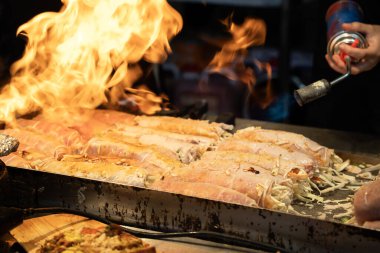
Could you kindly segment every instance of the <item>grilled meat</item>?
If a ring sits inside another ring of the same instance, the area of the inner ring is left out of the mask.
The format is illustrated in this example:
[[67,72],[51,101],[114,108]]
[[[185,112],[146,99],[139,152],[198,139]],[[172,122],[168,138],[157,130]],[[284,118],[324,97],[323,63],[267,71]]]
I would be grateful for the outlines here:
[[306,137],[300,134],[282,131],[275,130],[271,130],[263,129],[259,127],[249,127],[238,131],[233,137],[244,140],[256,142],[272,143],[285,148],[291,151],[299,151],[311,156],[317,162],[319,166],[329,166],[331,160],[330,159],[334,151],[326,147],[322,146]]
[[241,130],[233,135],[228,132],[232,126],[204,121],[164,117],[134,116],[118,112],[97,110],[81,110],[79,115],[57,110],[52,114],[63,113],[59,123],[47,113],[42,114],[31,120],[19,120],[16,129],[4,129],[3,133],[15,136],[20,140],[19,152],[6,156],[4,160],[8,165],[29,168],[67,175],[102,180],[141,187],[145,187],[170,192],[250,206],[256,205],[264,207],[286,210],[295,196],[309,196],[310,190],[309,179],[320,166],[328,165],[333,151],[297,134],[251,127]]

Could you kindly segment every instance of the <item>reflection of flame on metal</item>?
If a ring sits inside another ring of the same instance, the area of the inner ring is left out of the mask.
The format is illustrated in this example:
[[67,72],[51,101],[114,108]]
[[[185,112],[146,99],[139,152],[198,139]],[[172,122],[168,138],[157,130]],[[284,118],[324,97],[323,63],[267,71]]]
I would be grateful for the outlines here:
[[[82,0],[62,0],[63,6],[59,13],[48,12],[38,15],[18,29],[18,34],[24,34],[28,39],[24,55],[21,59],[14,63],[11,70],[12,76],[10,83],[3,88],[0,97],[0,120],[10,122],[17,116],[51,107],[71,107],[94,108],[102,104],[107,103],[109,98],[120,98],[127,88],[131,90],[132,85],[142,74],[141,67],[137,63],[142,59],[147,62],[153,63],[165,60],[170,48],[168,41],[182,28],[182,17],[164,0],[94,0],[90,1]],[[135,99],[136,103],[145,103],[140,110],[145,110],[150,113],[159,107],[154,103],[141,102],[144,96],[152,98],[153,94],[141,96],[141,100]],[[153,104],[153,109],[148,105]]]
[[272,72],[271,65],[257,60],[254,61],[258,71],[265,71],[267,76],[267,82],[265,88],[258,91],[254,89],[257,80],[254,69],[246,65],[245,61],[248,53],[248,48],[254,46],[259,46],[264,44],[266,36],[266,25],[264,21],[259,19],[247,18],[240,26],[231,22],[231,16],[222,22],[229,28],[232,38],[224,44],[219,52],[213,58],[206,70],[206,74],[201,81],[201,89],[203,85],[207,85],[208,79],[207,74],[218,73],[232,80],[239,81],[247,85],[249,93],[249,100],[259,104],[263,109],[270,105],[274,98],[271,85],[271,80]]

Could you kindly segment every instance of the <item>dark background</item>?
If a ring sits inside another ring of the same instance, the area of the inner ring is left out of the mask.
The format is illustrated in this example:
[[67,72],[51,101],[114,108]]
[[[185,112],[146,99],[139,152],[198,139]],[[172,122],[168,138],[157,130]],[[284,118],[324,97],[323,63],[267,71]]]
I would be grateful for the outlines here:
[[[159,81],[149,78],[145,79],[156,90],[168,94],[171,102],[179,107],[194,103],[200,100],[206,100],[209,105],[209,114],[217,114],[231,112],[240,117],[350,131],[372,134],[380,134],[380,101],[379,96],[380,78],[379,65],[371,71],[352,77],[336,85],[327,96],[301,108],[295,103],[292,93],[297,88],[323,78],[332,80],[340,75],[329,68],[324,58],[327,43],[326,36],[325,14],[328,6],[335,1],[303,0],[265,1],[245,1],[221,0],[216,4],[207,3],[207,1],[189,1],[169,1],[171,5],[180,12],[184,20],[184,29],[172,42],[173,53],[166,62],[158,66],[160,73]],[[246,17],[256,17],[264,20],[267,25],[267,40],[264,46],[251,48],[246,63],[256,70],[258,81],[255,87],[256,97],[247,99],[247,90],[244,84],[229,80],[222,76],[205,74],[209,77],[207,89],[199,89],[199,83],[205,75],[204,70],[208,63],[219,48],[214,42],[227,40],[229,35],[219,21],[233,13],[233,22],[242,23]],[[0,6],[0,83],[5,84],[9,78],[9,67],[15,60],[21,57],[25,43],[24,39],[16,37],[16,28],[39,13],[46,11],[58,11],[62,5],[58,0],[1,0]],[[261,72],[254,63],[255,59],[271,63],[273,70],[273,100],[270,106],[263,108],[260,104],[260,95],[265,96],[267,76],[265,72]],[[379,0],[366,1],[357,1],[363,8],[366,23],[380,24]]]

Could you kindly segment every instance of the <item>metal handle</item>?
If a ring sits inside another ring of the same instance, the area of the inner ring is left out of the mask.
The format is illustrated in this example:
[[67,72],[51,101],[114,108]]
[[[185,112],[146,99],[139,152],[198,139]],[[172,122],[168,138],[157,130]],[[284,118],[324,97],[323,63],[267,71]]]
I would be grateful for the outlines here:
[[351,58],[347,56],[345,58],[346,68],[346,72],[345,74],[330,82],[331,87],[333,85],[334,85],[339,82],[343,80],[349,76],[351,75]]

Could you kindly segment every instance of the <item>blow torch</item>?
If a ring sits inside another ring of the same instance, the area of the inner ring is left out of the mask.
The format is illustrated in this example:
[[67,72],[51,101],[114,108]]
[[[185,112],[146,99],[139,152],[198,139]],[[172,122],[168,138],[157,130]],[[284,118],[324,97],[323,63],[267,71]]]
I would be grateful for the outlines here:
[[328,46],[327,47],[327,53],[330,60],[334,54],[339,55],[341,60],[346,64],[346,73],[332,81],[324,79],[319,80],[309,85],[296,90],[295,90],[294,95],[297,102],[300,106],[315,100],[326,95],[332,87],[332,86],[345,79],[351,75],[351,63],[353,63],[357,60],[350,57],[343,52],[340,51],[339,46],[341,43],[345,43],[353,47],[362,48],[366,48],[368,44],[365,38],[362,34],[355,32],[350,32],[342,30],[342,23],[362,22],[363,13],[360,7],[356,2],[349,0],[343,0],[334,3],[329,8],[326,14]]

